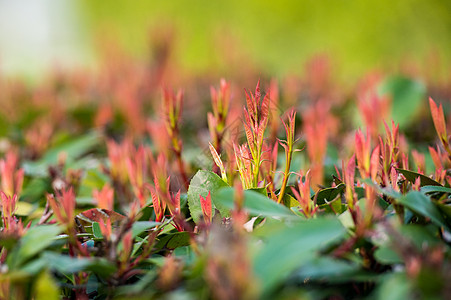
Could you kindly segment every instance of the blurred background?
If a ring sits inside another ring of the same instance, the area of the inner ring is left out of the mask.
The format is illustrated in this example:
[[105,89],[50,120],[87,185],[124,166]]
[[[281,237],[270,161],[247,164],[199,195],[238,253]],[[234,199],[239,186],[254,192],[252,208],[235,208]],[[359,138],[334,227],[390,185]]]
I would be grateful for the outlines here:
[[20,76],[35,80],[53,69],[96,69],[101,61],[114,49],[139,60],[164,56],[173,65],[177,77],[201,75],[233,77],[249,69],[258,74],[281,78],[287,75],[298,75],[306,72],[305,64],[315,56],[329,56],[333,74],[347,82],[352,82],[360,78],[370,70],[395,71],[402,69],[416,70],[438,65],[437,76],[448,76],[451,50],[451,2],[446,0],[423,1],[419,0],[317,1],[311,0],[291,1],[287,0],[213,1],[112,1],[37,0],[31,2],[23,0],[0,0],[0,66],[2,73],[8,76]]

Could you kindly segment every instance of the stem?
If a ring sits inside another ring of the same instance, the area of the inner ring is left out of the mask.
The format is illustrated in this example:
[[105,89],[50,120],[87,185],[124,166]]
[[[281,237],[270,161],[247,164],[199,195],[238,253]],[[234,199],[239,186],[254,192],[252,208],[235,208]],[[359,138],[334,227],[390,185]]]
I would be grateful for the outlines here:
[[280,203],[281,203],[282,200],[285,192],[289,176],[290,175],[289,172],[291,164],[292,156],[292,147],[289,146],[289,149],[286,154],[286,165],[284,174],[284,178],[282,184],[281,190],[280,190],[277,202]]
[[254,175],[253,182],[254,180],[253,184],[256,189],[258,186],[258,178],[260,165],[261,157],[261,147],[260,147],[258,148],[257,149],[257,156],[255,160],[254,158],[254,162],[253,177]]

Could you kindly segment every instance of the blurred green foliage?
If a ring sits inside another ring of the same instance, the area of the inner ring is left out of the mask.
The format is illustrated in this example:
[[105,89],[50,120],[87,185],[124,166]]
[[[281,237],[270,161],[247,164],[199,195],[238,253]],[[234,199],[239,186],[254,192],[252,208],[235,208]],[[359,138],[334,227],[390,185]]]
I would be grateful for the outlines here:
[[[243,55],[269,74],[273,76],[299,72],[305,60],[318,53],[328,54],[334,58],[339,75],[354,78],[373,68],[394,70],[406,57],[419,61],[432,53],[441,57],[442,63],[450,63],[447,55],[451,49],[451,2],[445,0],[423,1],[418,0],[318,1],[309,0],[295,1],[286,0],[274,1],[265,0],[241,1],[236,0],[222,1],[131,1],[80,1],[82,13],[85,17],[86,31],[95,40],[104,28],[116,33],[126,49],[139,56],[146,55],[149,29],[173,26],[177,40],[175,57],[177,62],[189,72],[217,71],[227,75],[229,67],[235,68],[222,58],[229,51]],[[230,40],[236,44],[227,49]]]

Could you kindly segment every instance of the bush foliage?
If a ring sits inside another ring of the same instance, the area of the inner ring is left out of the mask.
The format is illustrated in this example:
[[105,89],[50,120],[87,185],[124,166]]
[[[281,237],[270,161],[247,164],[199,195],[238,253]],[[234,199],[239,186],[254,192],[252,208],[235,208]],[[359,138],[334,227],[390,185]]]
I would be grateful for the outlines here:
[[278,82],[263,77],[252,90],[241,91],[243,84],[222,80],[209,91],[205,78],[186,83],[185,90],[160,89],[162,66],[157,64],[145,69],[127,61],[117,60],[96,74],[60,73],[34,87],[8,79],[1,79],[1,162],[0,299],[131,299],[168,298],[197,299],[437,299],[451,297],[450,280],[451,178],[449,172],[451,153],[444,110],[440,100],[448,97],[447,88],[407,74],[368,76],[352,89],[340,89],[327,75],[327,64],[318,60],[308,76]]

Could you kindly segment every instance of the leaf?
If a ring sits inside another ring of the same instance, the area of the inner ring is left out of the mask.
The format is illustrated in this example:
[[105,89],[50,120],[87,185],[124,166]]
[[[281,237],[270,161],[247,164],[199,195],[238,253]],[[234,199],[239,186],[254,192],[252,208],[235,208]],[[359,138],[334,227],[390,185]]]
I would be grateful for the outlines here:
[[401,76],[391,76],[384,80],[378,88],[379,95],[389,95],[392,100],[392,110],[391,115],[393,120],[400,125],[400,128],[404,128],[413,122],[415,115],[420,109],[426,94],[426,87],[422,82]]
[[[263,195],[258,192],[251,190],[244,190],[244,203],[243,207],[252,215],[259,215],[269,217],[284,217],[291,218],[296,217],[288,208],[274,201]],[[221,205],[229,209],[233,209],[234,205],[234,195],[235,191],[234,188],[228,187],[221,189],[216,193],[212,195],[212,199],[216,206]]]
[[268,193],[266,187],[263,187],[259,188],[251,188],[246,190],[253,191],[254,191],[264,196],[268,196]]
[[76,201],[77,207],[89,206],[96,205],[96,201],[91,197],[76,197]]
[[16,266],[20,265],[28,259],[33,256],[37,254],[49,246],[54,242],[56,236],[62,231],[61,227],[54,225],[45,225],[41,226],[32,227],[27,230],[25,234],[20,241],[19,246],[17,253],[15,262]]
[[16,203],[16,209],[15,214],[18,216],[27,216],[33,212],[34,210],[34,206],[28,202],[20,201]]
[[42,270],[47,268],[47,264],[46,260],[42,259],[42,257],[40,257],[40,258],[32,260],[21,267],[20,270],[22,272],[28,273],[30,275],[35,275],[42,271]]
[[52,252],[45,252],[42,257],[47,261],[47,265],[52,269],[64,274],[68,274],[75,273],[81,271],[91,271],[98,275],[103,277],[107,277],[114,273],[116,269],[115,265],[110,263],[105,258],[93,257],[85,258],[87,257],[82,257],[74,258],[67,255],[63,255]]
[[451,188],[446,187],[442,186],[427,185],[421,187],[421,192],[426,193],[426,194],[429,193],[437,192],[446,193],[451,193]]
[[338,198],[330,202],[319,205],[319,208],[326,210],[324,211],[328,213],[341,214],[345,209],[346,211],[346,205],[342,204],[340,198]]
[[[426,247],[435,247],[441,244],[442,240],[438,237],[437,238],[435,227],[433,228],[426,226],[418,224],[408,224],[400,227],[399,230],[401,235],[412,242],[417,248],[420,251]],[[392,238],[391,241],[393,245],[396,245],[397,240]]]
[[448,224],[451,224],[451,206],[449,205],[444,204],[440,203],[436,203],[436,204],[440,210],[445,219]]
[[352,218],[352,216],[349,210],[345,210],[343,213],[338,216],[338,218],[343,226],[348,229],[353,229],[355,226],[354,222]]
[[83,257],[76,258],[65,255],[58,254],[53,252],[44,252],[43,257],[47,262],[48,267],[53,270],[66,274],[75,273],[86,269],[90,262],[88,258],[81,258]]
[[51,165],[57,165],[60,154],[64,152],[66,159],[66,163],[71,163],[82,155],[90,150],[99,143],[100,139],[100,135],[97,131],[93,131],[89,133],[77,138],[73,138],[66,142],[60,145],[54,147],[47,151],[41,159],[35,162],[33,161],[24,162],[23,167],[26,175],[37,176],[46,176],[48,167]]
[[432,222],[438,226],[446,228],[449,230],[449,227],[441,214],[439,210],[435,205],[430,199],[430,198],[426,196],[422,193],[417,191],[411,191],[402,197],[397,199],[396,198],[396,202],[400,203],[415,213],[431,219]]
[[51,181],[49,178],[45,178],[35,177],[34,179],[33,177],[25,187],[20,196],[20,201],[26,200],[28,202],[33,203],[38,201],[43,197],[44,197],[45,192],[50,192],[52,189],[51,185]]
[[136,221],[138,222],[134,222],[132,226],[132,237],[134,238],[143,232],[160,224],[162,223],[151,221]]
[[420,177],[420,186],[431,186],[429,185],[436,186],[442,186],[441,184],[430,178],[424,175],[414,172],[408,170],[400,169],[395,169],[399,172],[405,176],[407,180],[408,180],[412,183],[416,183],[415,182],[418,177]]
[[58,286],[54,279],[49,273],[50,272],[46,271],[40,274],[37,279],[34,288],[34,295],[33,299],[40,300],[56,300],[60,299],[60,294]]
[[328,245],[333,242],[337,242],[344,237],[346,231],[337,218],[319,218],[301,221],[290,227],[280,223],[270,223],[264,226],[274,226],[274,228],[265,231],[270,232],[263,239],[264,243],[260,250],[256,253],[253,260],[254,272],[260,280],[264,293],[270,292],[278,283],[282,283],[294,270],[302,266],[312,260],[319,251]]
[[3,247],[8,250],[12,249],[18,242],[20,240],[20,236],[17,234],[15,234],[0,232],[0,246]]
[[283,204],[288,208],[295,207],[299,206],[299,202],[291,195],[287,193],[285,193],[282,199]]
[[110,210],[97,208],[95,208],[84,211],[75,217],[82,221],[89,223],[98,222],[104,221],[102,222],[106,223],[109,218],[111,222],[112,223],[119,222],[125,219],[126,217],[114,211]]
[[326,188],[318,191],[315,196],[312,197],[313,200],[316,196],[317,204],[319,205],[326,204],[326,201],[329,202],[333,201],[336,197],[342,193],[346,186],[342,183],[334,187]]
[[160,238],[155,246],[158,249],[167,249],[171,250],[175,249],[179,247],[186,246],[190,245],[190,236],[188,232],[175,232],[177,233],[172,233],[164,236]]
[[403,261],[396,252],[389,247],[387,246],[381,246],[375,251],[374,255],[376,259],[377,260],[381,263],[386,265],[403,263]]
[[412,282],[408,280],[408,279],[405,273],[391,273],[388,275],[384,276],[379,287],[376,291],[377,297],[378,300],[399,300],[412,299]]
[[[202,215],[202,211],[200,203],[200,195],[206,198],[210,190],[212,194],[218,190],[223,187],[228,186],[218,175],[209,171],[199,170],[192,179],[189,186],[187,194],[188,196],[188,204],[191,215],[195,223],[198,223],[200,220]],[[212,203],[212,211],[214,211],[215,207],[219,210],[222,217],[228,217],[228,210],[221,206],[220,204],[218,205]]]
[[92,231],[94,238],[101,239],[103,239],[103,236],[98,222],[93,222],[92,225]]
[[84,175],[80,186],[80,190],[78,194],[76,195],[80,196],[91,197],[92,195],[92,191],[96,189],[101,190],[107,182],[108,182],[109,178],[99,170],[95,169],[92,169],[87,171],[85,177]]
[[361,276],[365,274],[365,280],[367,280],[370,274],[366,274],[361,271],[361,267],[358,263],[341,260],[329,257],[317,257],[303,265],[300,270],[296,272],[296,276],[298,276],[303,282],[305,279],[314,280],[326,280],[329,282],[339,282],[354,281],[356,280],[355,276]]

